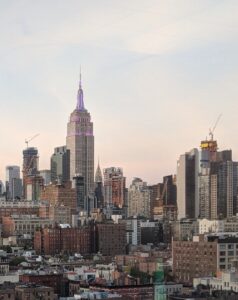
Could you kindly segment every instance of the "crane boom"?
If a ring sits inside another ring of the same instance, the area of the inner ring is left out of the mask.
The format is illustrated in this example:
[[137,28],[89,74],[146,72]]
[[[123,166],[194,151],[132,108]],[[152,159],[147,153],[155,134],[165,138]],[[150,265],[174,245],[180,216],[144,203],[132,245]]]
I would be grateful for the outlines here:
[[216,130],[217,125],[220,120],[222,116],[222,114],[220,114],[217,119],[213,128],[211,129],[209,129],[209,135],[211,138],[211,140],[213,140],[214,134],[215,128]]
[[28,146],[29,142],[36,138],[36,137],[40,135],[38,134],[37,134],[32,137],[28,139],[25,139],[25,143],[26,143],[28,149]]

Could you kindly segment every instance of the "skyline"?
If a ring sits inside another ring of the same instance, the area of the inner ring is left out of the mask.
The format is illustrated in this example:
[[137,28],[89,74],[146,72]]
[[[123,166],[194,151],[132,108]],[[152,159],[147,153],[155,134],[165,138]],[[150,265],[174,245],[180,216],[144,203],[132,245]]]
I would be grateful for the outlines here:
[[181,1],[178,6],[174,0],[169,4],[164,1],[132,1],[128,4],[105,1],[98,2],[70,1],[66,3],[55,1],[33,4],[29,1],[2,1],[0,5],[1,40],[0,45],[1,60],[0,81],[1,134],[2,140],[0,147],[0,179],[5,180],[5,165],[22,165],[22,151],[25,147],[24,140],[40,132],[40,136],[28,145],[38,147],[40,158],[40,169],[49,168],[51,156],[55,147],[65,144],[66,130],[68,117],[76,104],[76,100],[80,65],[82,65],[82,81],[85,98],[85,106],[90,112],[94,123],[95,139],[95,158],[99,157],[101,168],[113,166],[122,167],[129,186],[132,177],[139,177],[151,184],[161,181],[162,176],[176,173],[176,163],[180,155],[198,146],[208,134],[209,128],[213,126],[218,115],[223,112],[223,116],[215,132],[220,150],[233,149],[233,160],[238,160],[238,144],[236,140],[236,119],[235,112],[238,107],[236,99],[237,93],[236,81],[237,77],[237,34],[238,22],[235,11],[238,7],[237,1]]

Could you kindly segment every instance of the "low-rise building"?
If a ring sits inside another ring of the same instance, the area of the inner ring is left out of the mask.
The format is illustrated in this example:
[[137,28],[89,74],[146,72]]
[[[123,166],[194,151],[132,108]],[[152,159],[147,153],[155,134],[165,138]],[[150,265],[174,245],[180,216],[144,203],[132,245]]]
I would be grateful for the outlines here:
[[35,284],[30,285],[26,284],[28,285],[24,285],[16,286],[15,289],[15,299],[22,300],[40,299],[49,300],[53,300],[55,299],[54,292],[53,288],[52,288],[48,286],[34,285]]
[[181,219],[172,223],[172,235],[174,240],[192,240],[193,236],[198,234],[199,233],[198,224],[197,220],[193,219]]
[[35,232],[34,241],[34,248],[37,254],[53,255],[61,253],[79,253],[83,255],[86,254],[91,253],[91,227],[71,228],[64,228],[56,227],[54,228],[46,228],[39,230]]
[[8,217],[12,215],[35,215],[39,216],[39,204],[36,203],[32,201],[10,201],[0,200],[0,223],[1,221],[3,216],[6,217]]
[[172,245],[173,265],[173,272],[177,280],[181,281],[179,282],[192,283],[194,277],[202,277],[211,276],[218,271],[231,269],[233,261],[238,259],[238,237],[235,233],[233,234],[226,234],[222,233],[220,234],[195,236],[193,241],[173,241]]
[[97,224],[96,229],[97,227],[97,238],[98,242],[97,249],[102,255],[109,256],[113,256],[126,253],[126,229],[125,224],[124,224],[102,223],[101,224]]
[[35,215],[13,215],[11,216],[2,218],[3,228],[3,235],[4,237],[8,237],[14,235],[20,236],[25,235],[29,235],[33,237],[36,230],[36,229],[48,227],[53,225],[55,221],[48,219],[44,218],[40,218]]
[[190,241],[173,241],[172,244],[173,268],[173,273],[177,281],[187,283],[192,283],[194,277],[206,276],[214,274],[217,270],[217,241],[209,242],[205,241],[202,237],[196,240]]
[[0,299],[3,300],[12,300],[16,299],[15,296],[15,286],[9,283],[3,283],[5,284],[0,284]]
[[54,221],[55,223],[60,224],[72,224],[72,214],[75,212],[69,206],[61,205],[50,205],[46,203],[41,205],[39,211],[39,216],[42,218],[48,218]]
[[193,283],[194,288],[196,288],[200,285],[203,284],[201,285],[209,286],[211,290],[227,291],[231,291],[238,292],[238,275],[237,271],[235,269],[227,271],[219,272],[216,277],[206,277],[194,278]]

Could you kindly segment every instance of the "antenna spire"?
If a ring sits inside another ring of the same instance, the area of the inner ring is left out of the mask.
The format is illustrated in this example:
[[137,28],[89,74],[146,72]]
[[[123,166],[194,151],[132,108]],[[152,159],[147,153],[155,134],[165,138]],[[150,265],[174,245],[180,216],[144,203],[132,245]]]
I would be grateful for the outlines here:
[[85,110],[84,103],[84,98],[82,86],[82,82],[81,69],[81,65],[80,67],[80,74],[79,83],[79,87],[77,95],[77,104],[76,109],[79,111],[83,111]]

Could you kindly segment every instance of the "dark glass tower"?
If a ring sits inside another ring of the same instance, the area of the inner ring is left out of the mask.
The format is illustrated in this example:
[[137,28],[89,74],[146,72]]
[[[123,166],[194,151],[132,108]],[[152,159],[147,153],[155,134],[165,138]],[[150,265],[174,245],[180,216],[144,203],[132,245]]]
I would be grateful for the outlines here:
[[70,157],[69,150],[67,150],[66,146],[60,146],[62,147],[57,147],[54,149],[54,153],[51,157],[51,182],[55,182],[57,181],[61,182],[65,182],[69,180],[69,167]]
[[39,174],[38,167],[39,156],[38,155],[38,149],[33,147],[29,147],[24,150],[23,151],[23,193],[24,199],[26,196],[26,179],[29,177],[33,177],[38,175]]

